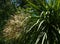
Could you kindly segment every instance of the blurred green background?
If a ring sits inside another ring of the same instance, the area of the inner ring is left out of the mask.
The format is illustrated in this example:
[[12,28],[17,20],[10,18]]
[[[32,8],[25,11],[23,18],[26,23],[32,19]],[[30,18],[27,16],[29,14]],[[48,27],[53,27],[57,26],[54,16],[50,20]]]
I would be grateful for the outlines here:
[[60,0],[0,0],[0,44],[60,44]]

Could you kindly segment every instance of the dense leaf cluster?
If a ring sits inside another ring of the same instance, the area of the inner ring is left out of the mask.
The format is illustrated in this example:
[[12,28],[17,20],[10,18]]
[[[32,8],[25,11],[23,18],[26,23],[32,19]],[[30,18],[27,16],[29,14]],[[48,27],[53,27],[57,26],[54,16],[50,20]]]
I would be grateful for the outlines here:
[[[56,44],[60,44],[60,32],[59,34],[60,28],[60,10],[59,12],[60,8],[60,1],[58,0],[53,0],[55,1],[49,0],[45,1],[47,0],[41,0],[43,1],[39,0],[26,0],[27,4],[27,6],[31,7],[34,11],[32,12],[37,13],[39,14],[35,14],[37,15],[35,17],[33,13],[31,16],[31,18],[27,25],[27,27],[25,33],[25,39],[21,41],[25,41],[23,42],[25,43],[22,42],[22,44]],[[33,16],[32,17],[32,15],[33,15]],[[28,26],[28,24],[29,24],[29,25]],[[24,37],[23,36],[23,38],[24,38]]]

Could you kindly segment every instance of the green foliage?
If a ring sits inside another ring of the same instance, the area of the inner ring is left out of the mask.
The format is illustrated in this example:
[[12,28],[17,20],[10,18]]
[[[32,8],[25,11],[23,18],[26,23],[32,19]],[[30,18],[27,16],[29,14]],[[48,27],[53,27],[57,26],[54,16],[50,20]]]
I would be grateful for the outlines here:
[[5,23],[5,20],[7,20],[11,17],[10,16],[14,14],[15,10],[14,6],[12,4],[11,6],[10,0],[9,1],[5,0],[1,0],[0,3],[0,25],[1,23],[0,28],[1,29]]
[[[0,43],[2,44],[6,43],[4,44],[60,44],[60,0],[56,0],[52,1],[53,0],[48,0],[48,2],[45,1],[47,0],[41,0],[43,1],[39,0],[23,0],[24,4],[21,4],[21,6],[25,6],[26,5],[25,9],[23,9],[24,12],[32,14],[28,17],[30,18],[27,24],[23,35],[22,34],[22,38],[8,40],[4,41],[4,38],[2,38],[4,37],[0,38]],[[14,14],[16,12],[14,11],[18,11],[16,13],[17,15],[19,13],[20,15],[21,8],[15,8],[15,6],[13,5],[11,5],[10,0],[1,0],[0,3],[1,7],[0,5],[0,30],[2,30],[4,25],[6,22],[10,17],[10,15]],[[2,37],[2,33],[0,33],[1,35]]]
[[3,36],[2,32],[3,34],[2,30],[3,32],[3,28],[7,21],[10,17],[10,16],[14,14],[16,10],[15,6],[11,4],[10,0],[0,0],[0,44],[4,44],[4,40]]
[[[59,32],[60,31],[60,11],[59,10],[60,10],[59,6],[60,7],[60,1],[59,0],[54,0],[53,2],[52,0],[49,0],[49,3],[46,2],[46,0],[43,0],[41,1],[41,0],[35,0],[35,3],[34,0],[26,0],[27,4],[29,7],[32,7],[33,10],[34,10],[34,12],[38,13],[38,15],[35,16],[32,16],[33,14],[31,15],[30,21],[27,23],[26,31],[25,31],[25,34],[24,34],[25,36],[23,37],[23,39],[22,39],[22,44],[60,44],[60,33]],[[24,39],[24,40],[23,39]],[[24,41],[24,42],[23,42]]]

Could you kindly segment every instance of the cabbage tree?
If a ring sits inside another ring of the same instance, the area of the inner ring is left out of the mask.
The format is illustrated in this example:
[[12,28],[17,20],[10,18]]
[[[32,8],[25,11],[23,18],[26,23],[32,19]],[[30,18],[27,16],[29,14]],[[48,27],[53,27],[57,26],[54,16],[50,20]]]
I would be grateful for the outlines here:
[[60,44],[60,0],[26,0],[27,6],[31,7],[34,11],[33,12],[39,13],[35,16],[32,16],[31,14],[29,22],[28,21],[27,25],[25,29],[25,33],[24,36],[21,40],[20,43],[23,44]]

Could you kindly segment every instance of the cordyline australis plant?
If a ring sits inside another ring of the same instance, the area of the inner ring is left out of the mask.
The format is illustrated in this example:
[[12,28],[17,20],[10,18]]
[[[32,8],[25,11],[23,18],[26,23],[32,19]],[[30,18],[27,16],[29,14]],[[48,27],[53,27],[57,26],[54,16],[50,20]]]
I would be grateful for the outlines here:
[[[20,43],[25,44],[60,44],[60,33],[59,35],[60,31],[59,33],[60,29],[60,10],[59,12],[60,8],[60,0],[26,0],[28,6],[33,8],[33,10],[34,10],[40,15],[32,16],[31,15],[30,21],[27,23],[32,23],[29,25],[30,27],[27,26],[27,28],[25,32],[25,34],[23,38]],[[31,25],[32,24],[34,25]],[[24,41],[24,42],[23,43],[23,41]]]

